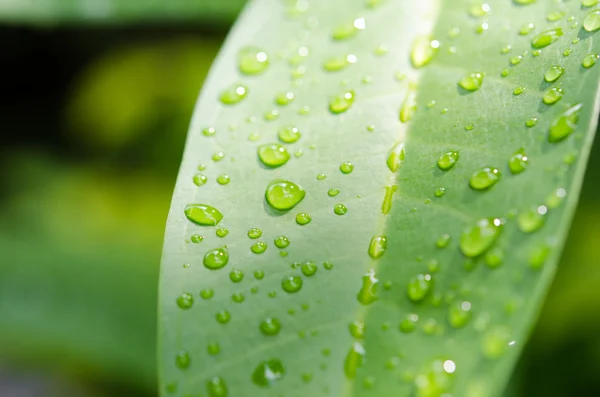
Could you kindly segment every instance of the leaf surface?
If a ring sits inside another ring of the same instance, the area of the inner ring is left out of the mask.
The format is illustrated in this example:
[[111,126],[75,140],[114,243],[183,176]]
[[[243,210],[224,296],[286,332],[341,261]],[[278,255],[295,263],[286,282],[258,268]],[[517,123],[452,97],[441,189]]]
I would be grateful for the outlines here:
[[[600,51],[595,34],[581,27],[592,10],[577,3],[488,1],[484,6],[465,0],[404,2],[382,1],[340,1],[299,3],[259,0],[252,3],[236,25],[213,68],[194,115],[168,221],[161,274],[159,344],[161,388],[164,395],[253,396],[500,396],[552,279],[577,199],[595,127],[598,108],[598,66],[582,67],[583,60]],[[184,213],[190,204],[210,205],[220,212],[222,220],[191,222]],[[284,179],[304,189],[305,195],[288,189],[289,197],[270,196],[268,186]],[[281,144],[290,156],[289,160],[276,145],[262,163],[257,154],[262,144]],[[555,65],[565,69],[552,83],[545,80],[545,73]],[[258,62],[240,63],[251,47]],[[289,247],[282,247],[280,235],[289,239]]]

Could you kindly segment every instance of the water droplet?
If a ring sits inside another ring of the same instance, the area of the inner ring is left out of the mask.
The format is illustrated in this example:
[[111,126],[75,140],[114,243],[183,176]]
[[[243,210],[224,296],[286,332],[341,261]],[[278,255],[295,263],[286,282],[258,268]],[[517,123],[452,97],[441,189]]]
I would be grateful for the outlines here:
[[255,47],[246,47],[242,48],[238,54],[238,66],[241,73],[248,75],[257,75],[262,73],[268,68],[269,62],[267,54],[263,51]]
[[310,215],[306,213],[298,213],[296,216],[295,221],[296,219],[296,223],[302,226],[306,225],[310,223],[312,219]]
[[544,80],[547,82],[553,82],[555,81],[562,76],[564,72],[564,68],[560,66],[556,65],[551,67],[545,72],[544,76]]
[[235,292],[237,293],[233,293],[231,297],[234,303],[242,303],[245,299],[245,298],[244,294],[240,292]]
[[207,381],[206,385],[206,389],[209,397],[228,397],[228,391],[226,383],[221,377],[216,376]]
[[275,180],[268,185],[265,195],[266,200],[269,205],[276,210],[285,211],[289,210],[293,208],[305,198],[305,191],[298,185],[292,182],[284,180]]
[[260,330],[264,336],[272,336],[276,335],[280,332],[281,328],[281,324],[279,320],[276,318],[270,318],[270,317],[263,320],[260,324]]
[[399,329],[402,333],[410,333],[414,331],[416,327],[419,318],[417,314],[409,314],[405,319],[400,322]]
[[550,29],[540,33],[534,37],[531,41],[531,46],[538,49],[543,48],[550,45],[558,40],[563,34],[563,30],[560,28],[553,28],[555,29]]
[[600,59],[600,55],[596,54],[588,54],[583,58],[582,62],[582,66],[585,68],[590,68],[594,66],[597,62],[598,59]]
[[221,238],[222,238],[228,235],[229,232],[228,229],[221,227],[217,229],[216,230],[216,235]]
[[265,114],[263,116],[266,121],[271,121],[276,120],[279,116],[279,111],[276,109],[272,109],[272,110],[265,112]]
[[581,5],[584,7],[592,7],[598,4],[598,0],[581,0]]
[[[284,126],[278,130],[278,136],[279,140],[285,143],[289,144],[294,143],[300,139],[301,135],[300,131],[296,127],[292,126]],[[288,159],[289,159],[289,155],[287,155]]]
[[364,339],[365,325],[362,321],[355,321],[349,324],[349,330],[351,335],[355,338],[360,339]]
[[480,72],[471,72],[465,76],[459,81],[459,86],[468,91],[472,92],[478,90],[481,86],[483,82],[484,75]]
[[247,95],[248,91],[247,87],[241,84],[234,84],[222,91],[220,96],[220,100],[223,104],[227,105],[231,105],[236,104],[243,100]]
[[225,324],[229,322],[231,318],[231,314],[226,310],[222,310],[217,313],[216,313],[215,317],[218,323]]
[[397,172],[405,158],[404,142],[397,142],[393,147],[388,154],[386,163],[388,168],[391,172]]
[[573,106],[560,115],[555,119],[551,125],[549,130],[548,141],[553,143],[561,141],[566,138],[574,132],[577,126],[579,118],[579,113],[583,105],[580,103]]
[[503,69],[501,72],[501,77],[506,77],[510,74],[510,70],[507,69]]
[[201,186],[207,183],[208,179],[205,175],[201,174],[195,174],[193,178],[193,183],[197,186]]
[[564,93],[561,87],[551,87],[544,93],[542,99],[545,104],[550,105],[554,104],[560,100],[562,99]]
[[211,158],[212,158],[212,160],[216,162],[221,161],[224,157],[225,156],[224,152],[217,152],[213,154]]
[[[323,68],[327,71],[332,72],[339,71],[344,69],[352,63],[356,62],[356,57],[353,55],[349,56],[339,56],[333,57],[326,59],[323,64]],[[350,63],[350,60],[355,61]]]
[[491,187],[496,184],[499,180],[501,176],[500,172],[497,168],[485,167],[472,175],[469,181],[469,185],[472,189],[477,190],[485,190]]
[[338,215],[345,215],[347,212],[347,207],[343,204],[336,204],[333,209],[335,214]]
[[183,370],[188,368],[190,364],[190,357],[188,352],[184,350],[180,350],[176,355],[176,358],[175,363],[178,368]]
[[599,29],[600,29],[600,8],[599,10],[595,10],[591,12],[584,18],[583,23],[583,27],[586,31],[590,32],[594,32]]
[[449,243],[451,238],[449,234],[443,234],[443,235],[439,237],[436,241],[436,246],[441,249],[446,247]]
[[293,92],[285,92],[276,95],[274,100],[275,104],[279,105],[280,106],[286,106],[293,102],[295,95]]
[[420,274],[413,277],[409,280],[407,287],[407,295],[410,301],[415,302],[419,302],[423,300],[427,295],[433,286],[432,283],[432,279],[431,275],[427,274]]
[[206,300],[210,300],[214,295],[214,290],[209,288],[208,288],[200,291],[200,295],[202,299]]
[[374,259],[378,259],[382,257],[385,252],[387,248],[387,237],[383,235],[377,235],[372,237],[369,245],[368,252],[369,256]]
[[350,174],[354,169],[354,165],[350,162],[344,162],[342,163],[341,163],[339,168],[342,173],[345,174]]
[[261,162],[266,166],[275,168],[284,165],[289,160],[290,156],[287,150],[282,146],[278,144],[266,144],[258,147],[258,156]]
[[539,118],[535,116],[531,116],[525,123],[528,128],[531,128],[537,125],[538,119]]
[[463,254],[469,257],[476,257],[486,252],[494,244],[501,232],[503,221],[497,218],[489,219],[485,218],[478,221],[475,226],[465,229],[462,234],[459,245]]
[[318,174],[316,178],[318,180],[325,180],[326,178],[326,174],[320,173],[322,174]]
[[547,198],[546,202],[546,206],[551,209],[556,208],[561,204],[563,200],[566,196],[566,190],[562,188],[558,188]]
[[203,204],[190,204],[185,207],[184,212],[185,216],[192,222],[199,225],[206,226],[215,226],[222,220],[223,216],[219,210],[209,205]]
[[194,302],[193,296],[189,293],[183,293],[177,298],[176,302],[178,307],[182,309],[187,309],[191,308]]
[[377,292],[377,287],[379,282],[373,269],[372,269],[362,277],[362,285],[360,290],[357,295],[357,299],[360,303],[364,305],[368,305],[374,302],[378,299]]
[[365,22],[364,18],[358,18],[353,21],[344,23],[337,26],[334,30],[331,37],[335,40],[344,40],[352,37],[360,30],[365,29]]
[[328,190],[328,194],[330,197],[334,197],[336,196],[340,193],[339,189],[335,188],[331,188]]
[[413,41],[411,50],[410,55],[410,59],[412,63],[413,67],[418,68],[422,67],[430,63],[438,51],[440,45],[439,41],[435,40],[428,36],[420,36]]
[[523,35],[521,36],[527,35],[534,29],[534,25],[533,23],[529,23],[522,26],[519,31],[519,35]]
[[484,261],[488,267],[493,268],[497,268],[501,266],[504,260],[504,256],[503,252],[500,248],[496,247],[491,249],[484,255]]
[[440,170],[447,171],[454,167],[457,162],[459,159],[459,152],[457,151],[448,151],[440,156],[437,161],[437,165]]
[[437,197],[442,197],[445,193],[445,189],[444,187],[440,187],[435,190],[434,195]]
[[364,346],[358,342],[354,342],[351,347],[345,359],[344,364],[344,372],[347,377],[353,380],[356,376],[358,369],[363,366],[366,360],[366,352]]
[[267,248],[267,244],[263,242],[259,241],[257,242],[251,246],[251,251],[256,254],[261,254],[265,252]]
[[204,238],[204,237],[200,235],[195,234],[193,235],[192,235],[190,239],[192,243],[197,244],[202,242]]
[[282,279],[282,287],[285,292],[291,293],[295,293],[299,291],[302,287],[303,283],[303,279],[301,277],[297,276],[289,276]]
[[510,332],[507,327],[502,327],[498,326],[489,330],[483,335],[482,344],[482,352],[484,356],[490,359],[496,359],[504,355],[509,346],[510,338]]
[[510,157],[508,162],[509,168],[512,174],[518,174],[524,171],[528,167],[529,160],[523,148],[520,148]]
[[211,270],[215,270],[223,268],[228,263],[229,257],[227,249],[225,247],[221,248],[217,248],[207,252],[204,257],[203,262],[205,267]]
[[565,14],[565,12],[561,11],[553,11],[549,13],[546,18],[548,22],[555,22],[561,19]]
[[518,96],[525,92],[525,88],[521,86],[517,86],[513,91],[513,95]]
[[354,91],[347,91],[332,98],[329,103],[329,109],[331,113],[335,114],[339,114],[344,112],[348,110],[352,105],[354,101],[355,97]]
[[276,247],[282,249],[288,247],[290,243],[290,240],[285,236],[279,236],[275,238],[274,243]]
[[461,328],[467,325],[471,318],[471,303],[466,301],[457,301],[450,305],[448,312],[448,321],[450,325],[454,328]]
[[528,260],[529,264],[533,269],[537,269],[541,268],[547,259],[551,251],[551,247],[547,244],[541,244],[533,249],[530,253]]
[[302,272],[305,276],[310,277],[314,275],[317,271],[318,269],[315,263],[310,261],[309,261],[302,264],[301,269]]
[[449,392],[452,388],[454,381],[453,373],[456,369],[456,366],[452,360],[446,360],[438,359],[424,365],[423,367],[414,378],[415,397],[443,397],[450,396]]
[[517,222],[520,230],[526,233],[531,233],[537,230],[543,226],[548,210],[546,206],[542,205],[540,206],[535,206],[526,210],[520,212],[517,217]]
[[393,200],[393,196],[396,191],[397,191],[397,186],[395,185],[391,185],[393,186],[386,186],[385,189],[386,190],[383,201],[382,206],[382,212],[383,214],[387,214],[391,211]]
[[212,342],[208,344],[207,349],[208,354],[214,356],[219,354],[220,352],[221,347],[220,346],[217,342]]
[[222,174],[218,176],[217,179],[218,184],[223,185],[225,185],[229,183],[230,181],[230,177],[226,174]]
[[412,119],[417,110],[417,103],[416,101],[417,97],[417,93],[416,84],[412,83],[409,85],[403,102],[399,114],[399,120],[404,123],[406,123]]
[[244,272],[238,269],[233,269],[229,274],[230,280],[235,283],[238,283],[242,281],[244,277]]

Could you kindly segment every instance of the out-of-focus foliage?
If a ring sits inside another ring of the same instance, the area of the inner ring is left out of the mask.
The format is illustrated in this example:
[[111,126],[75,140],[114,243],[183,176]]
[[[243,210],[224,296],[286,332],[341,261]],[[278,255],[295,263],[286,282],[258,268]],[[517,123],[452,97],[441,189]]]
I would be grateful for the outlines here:
[[165,23],[179,21],[202,21],[218,25],[223,24],[227,25],[233,21],[245,3],[246,0],[100,0],[1,0],[0,5],[0,20],[16,23],[55,24],[60,23],[79,24],[100,23],[104,24],[108,23],[157,22]]

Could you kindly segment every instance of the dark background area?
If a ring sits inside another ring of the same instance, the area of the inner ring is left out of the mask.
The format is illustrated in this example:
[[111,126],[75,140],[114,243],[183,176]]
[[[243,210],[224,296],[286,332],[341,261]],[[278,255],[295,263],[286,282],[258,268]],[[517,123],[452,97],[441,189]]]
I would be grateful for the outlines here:
[[[156,396],[155,352],[157,283],[164,224],[194,102],[210,65],[226,33],[227,27],[186,25],[142,27],[46,28],[0,27],[1,109],[0,200],[0,396]],[[600,388],[600,243],[600,143],[594,145],[580,203],[555,283],[506,395],[513,396],[595,396]]]

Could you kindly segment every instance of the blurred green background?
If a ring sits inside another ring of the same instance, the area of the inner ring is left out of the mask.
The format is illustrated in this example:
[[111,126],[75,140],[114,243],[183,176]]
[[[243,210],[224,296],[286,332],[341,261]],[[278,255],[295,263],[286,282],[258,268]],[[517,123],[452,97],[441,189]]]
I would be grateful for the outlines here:
[[[210,65],[243,1],[224,1],[221,9],[214,1],[204,0],[197,10],[179,19],[176,6],[164,21],[159,11],[150,11],[136,19],[126,16],[118,25],[105,24],[104,18],[95,18],[89,26],[68,12],[58,24],[53,13],[38,13],[32,26],[17,12],[0,16],[11,23],[0,25],[0,60],[2,92],[0,170],[0,397],[74,396],[157,396],[155,351],[157,284],[164,225],[194,103]],[[594,396],[600,388],[600,186],[596,173],[600,166],[600,143],[595,143],[581,199],[558,274],[539,321],[509,387],[508,396]]]

